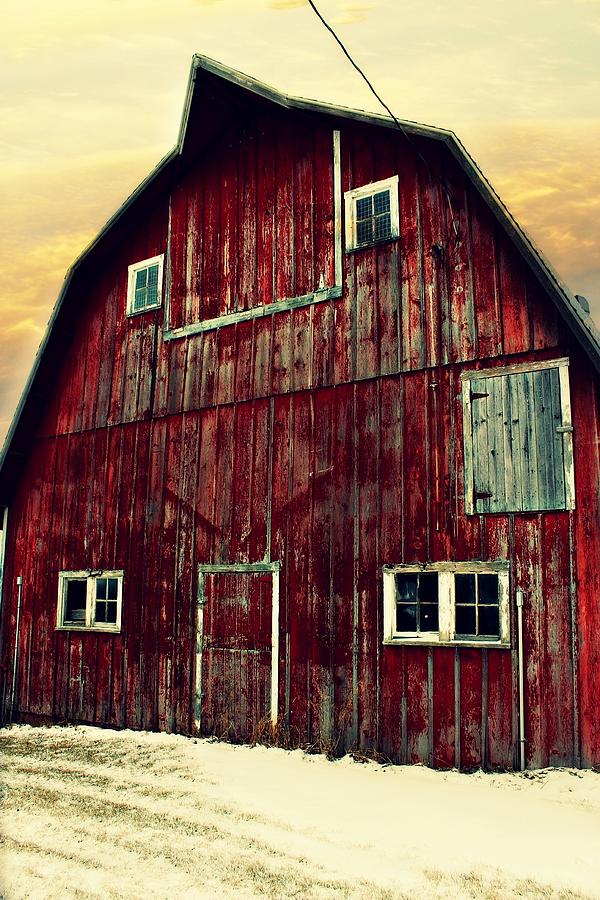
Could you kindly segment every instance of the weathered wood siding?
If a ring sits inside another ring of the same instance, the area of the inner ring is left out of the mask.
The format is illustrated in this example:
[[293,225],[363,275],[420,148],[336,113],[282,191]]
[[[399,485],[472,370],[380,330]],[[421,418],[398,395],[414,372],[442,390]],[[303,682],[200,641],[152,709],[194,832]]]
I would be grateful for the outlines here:
[[[302,743],[379,751],[394,760],[442,765],[510,767],[517,761],[517,667],[514,607],[511,649],[382,646],[382,565],[413,561],[509,559],[513,602],[516,584],[525,590],[526,722],[528,765],[600,763],[600,727],[594,706],[600,691],[599,419],[596,377],[477,193],[438,146],[421,140],[420,151],[453,188],[458,237],[440,186],[401,135],[341,122],[343,190],[399,173],[401,240],[345,256],[342,297],[166,342],[163,333],[163,310],[125,318],[127,264],[168,250],[172,327],[313,290],[322,272],[328,286],[334,279],[331,123],[263,113],[236,133],[228,132],[190,168],[88,284],[53,393],[10,510],[5,579],[2,662],[5,704],[11,688],[17,575],[24,575],[16,715],[192,732],[197,564],[280,560],[279,706],[283,723]],[[575,511],[465,515],[460,373],[479,360],[492,364],[570,356],[577,502]],[[58,571],[88,568],[125,570],[122,634],[55,632]]]

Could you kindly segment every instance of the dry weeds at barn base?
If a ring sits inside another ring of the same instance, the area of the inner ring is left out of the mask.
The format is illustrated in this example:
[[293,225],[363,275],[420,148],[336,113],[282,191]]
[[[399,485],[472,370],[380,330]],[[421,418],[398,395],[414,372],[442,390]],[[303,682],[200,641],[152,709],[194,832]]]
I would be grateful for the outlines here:
[[241,747],[188,739],[173,735],[110,731],[87,727],[36,729],[21,725],[0,731],[0,750],[3,775],[2,832],[2,892],[6,898],[135,897],[299,897],[332,898],[473,897],[575,898],[600,896],[600,776],[591,772],[548,770],[531,776],[442,773],[419,768],[360,765],[346,758],[334,763],[296,751]]

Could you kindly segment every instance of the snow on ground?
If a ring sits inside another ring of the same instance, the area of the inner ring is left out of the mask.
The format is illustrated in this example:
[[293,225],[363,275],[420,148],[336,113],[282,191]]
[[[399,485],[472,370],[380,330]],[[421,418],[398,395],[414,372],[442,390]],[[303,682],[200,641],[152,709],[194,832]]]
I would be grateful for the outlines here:
[[4,898],[202,898],[225,897],[368,898],[372,900],[399,898],[600,898],[600,774],[563,769],[521,774],[472,775],[354,762],[348,758],[333,762],[297,751],[242,747],[172,735],[104,730],[90,727],[44,728],[14,726],[0,731],[2,786],[0,890]]

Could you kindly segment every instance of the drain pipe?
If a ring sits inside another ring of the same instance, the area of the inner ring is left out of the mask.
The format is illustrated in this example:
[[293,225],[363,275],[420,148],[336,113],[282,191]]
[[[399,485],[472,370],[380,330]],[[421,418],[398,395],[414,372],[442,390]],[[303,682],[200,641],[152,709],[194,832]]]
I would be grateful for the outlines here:
[[10,717],[9,722],[13,721],[16,682],[17,676],[19,643],[20,621],[22,597],[22,584],[23,580],[21,574],[17,578],[18,595],[17,610],[15,637],[14,660],[13,665],[13,676],[11,690]]
[[525,743],[526,745],[525,730],[524,691],[524,666],[523,635],[523,610],[524,592],[519,586],[516,590],[517,621],[518,641],[518,680],[519,702],[519,733],[520,755],[520,770],[523,771],[526,767],[526,762]]

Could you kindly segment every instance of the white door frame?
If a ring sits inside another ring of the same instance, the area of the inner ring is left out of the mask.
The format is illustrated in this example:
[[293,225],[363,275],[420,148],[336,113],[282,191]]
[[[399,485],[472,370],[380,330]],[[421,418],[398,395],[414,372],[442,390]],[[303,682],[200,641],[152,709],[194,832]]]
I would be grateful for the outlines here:
[[272,726],[276,726],[278,715],[279,676],[279,575],[281,566],[280,562],[262,562],[258,563],[198,564],[198,579],[196,631],[195,689],[194,694],[194,724],[196,731],[200,734],[202,709],[202,647],[204,630],[203,619],[203,610],[206,600],[204,593],[204,579],[206,575],[217,574],[250,574],[271,573],[272,579],[271,653],[272,651],[271,670],[270,714]]

